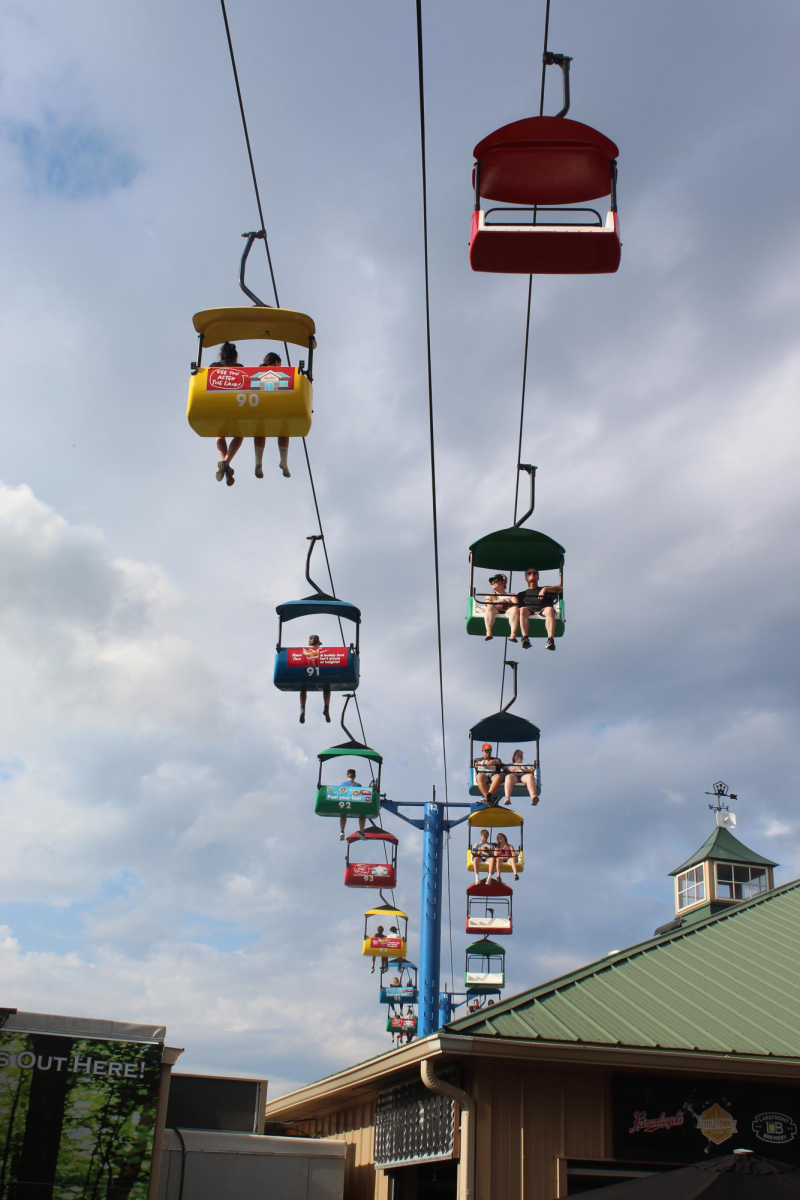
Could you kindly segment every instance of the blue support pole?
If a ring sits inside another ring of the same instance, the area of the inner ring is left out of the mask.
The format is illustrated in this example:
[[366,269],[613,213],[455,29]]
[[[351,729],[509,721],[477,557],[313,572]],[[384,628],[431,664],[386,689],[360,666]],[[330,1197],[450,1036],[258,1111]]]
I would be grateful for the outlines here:
[[439,992],[439,1028],[443,1027],[451,1021],[453,1014],[453,1009],[452,994],[447,992]]
[[439,1027],[439,1002],[442,872],[444,824],[442,806],[435,802],[427,802],[424,807],[423,842],[423,867],[421,897],[420,960],[418,1037],[424,1037],[433,1032]]

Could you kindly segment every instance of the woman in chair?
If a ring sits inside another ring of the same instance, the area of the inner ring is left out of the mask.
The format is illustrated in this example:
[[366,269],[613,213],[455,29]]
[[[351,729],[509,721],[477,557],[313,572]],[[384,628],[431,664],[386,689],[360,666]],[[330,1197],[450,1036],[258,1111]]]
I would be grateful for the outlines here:
[[513,787],[521,783],[525,785],[531,798],[531,805],[539,804],[539,788],[536,764],[528,764],[523,761],[523,752],[520,748],[513,752],[511,764],[505,768],[504,790],[506,799],[505,804],[510,806]]
[[517,605],[517,599],[515,595],[509,595],[506,590],[508,581],[506,575],[498,573],[488,579],[493,590],[491,594],[484,597],[485,608],[484,619],[486,631],[485,641],[494,639],[493,628],[497,615],[504,615],[512,605]]
[[495,860],[498,880],[501,880],[501,867],[504,862],[510,862],[515,880],[519,880],[515,847],[509,843],[505,834],[499,832],[497,835],[497,840],[495,848]]

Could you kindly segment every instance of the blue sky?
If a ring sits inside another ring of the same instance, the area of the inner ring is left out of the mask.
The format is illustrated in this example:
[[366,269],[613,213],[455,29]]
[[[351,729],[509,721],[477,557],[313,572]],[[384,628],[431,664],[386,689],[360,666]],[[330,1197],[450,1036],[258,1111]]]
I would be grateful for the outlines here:
[[[386,1047],[374,981],[359,951],[364,903],[344,886],[335,823],[313,817],[316,754],[337,736],[310,701],[308,723],[271,683],[276,603],[304,594],[303,561],[315,514],[298,446],[284,481],[270,445],[259,482],[246,444],[232,489],[214,482],[214,448],[188,430],[184,408],[195,310],[236,302],[240,234],[257,223],[220,13],[216,4],[113,8],[6,5],[0,131],[7,438],[0,463],[2,685],[0,939],[8,1005],[165,1024],[186,1069],[269,1076],[272,1095]],[[542,728],[544,798],[526,824],[526,873],[517,886],[509,993],[647,936],[672,913],[672,870],[711,830],[704,790],[721,777],[740,795],[738,835],[780,863],[780,882],[799,874],[797,717],[798,273],[796,122],[797,10],[778,1],[652,4],[553,0],[550,47],[573,55],[573,115],[618,142],[623,263],[617,276],[535,280],[523,457],[539,467],[534,525],[565,544],[568,626],[557,653],[521,652],[519,711]],[[438,707],[429,490],[414,5],[230,2],[229,9],[282,303],[313,314],[318,331],[311,455],[338,593],[363,607],[361,704],[368,740],[385,755],[384,786],[393,799],[423,799],[443,783]],[[469,726],[499,706],[500,647],[463,635],[468,543],[511,520],[527,280],[473,275],[467,263],[473,145],[495,127],[537,111],[542,7],[505,0],[493,7],[425,3],[431,286],[448,759],[452,798],[466,793]],[[418,948],[419,835],[389,819],[401,842],[398,900],[411,915],[411,957]],[[455,832],[451,849],[456,978],[463,968],[464,834]],[[269,288],[258,246],[249,279],[259,294]]]

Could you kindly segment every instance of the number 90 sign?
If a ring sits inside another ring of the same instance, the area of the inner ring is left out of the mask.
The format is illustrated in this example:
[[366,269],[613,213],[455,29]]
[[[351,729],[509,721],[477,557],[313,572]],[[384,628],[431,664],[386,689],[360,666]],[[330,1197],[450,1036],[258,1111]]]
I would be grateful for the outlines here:
[[259,397],[257,393],[238,393],[236,396],[236,401],[240,408],[248,405],[251,407],[257,407],[259,404]]

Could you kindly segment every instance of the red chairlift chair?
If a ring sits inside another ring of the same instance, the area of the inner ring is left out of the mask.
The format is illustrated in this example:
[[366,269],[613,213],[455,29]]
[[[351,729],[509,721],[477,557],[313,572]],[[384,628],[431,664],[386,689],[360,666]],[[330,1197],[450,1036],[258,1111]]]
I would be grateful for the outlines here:
[[[616,192],[618,147],[593,127],[565,118],[569,105],[569,57],[548,53],[545,63],[561,66],[564,80],[564,106],[557,116],[528,118],[509,123],[480,141],[474,149],[475,165],[473,171],[475,198],[470,244],[470,263],[473,270],[496,273],[546,274],[584,274],[617,272],[621,254]],[[595,208],[563,208],[610,195],[610,209],[604,222]],[[591,214],[595,221],[542,220],[541,213]],[[530,213],[529,221],[503,219],[487,220],[492,213],[507,214]],[[481,197],[520,207],[482,210]]]

